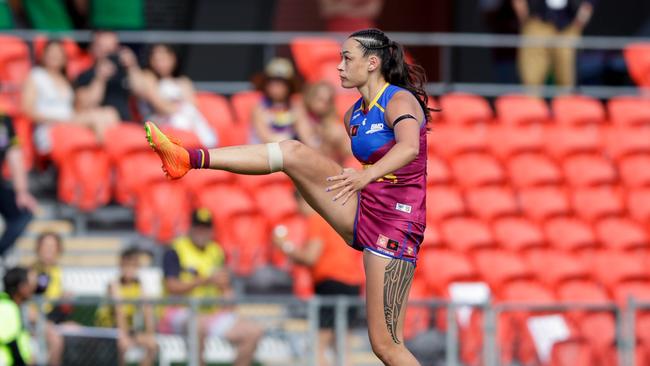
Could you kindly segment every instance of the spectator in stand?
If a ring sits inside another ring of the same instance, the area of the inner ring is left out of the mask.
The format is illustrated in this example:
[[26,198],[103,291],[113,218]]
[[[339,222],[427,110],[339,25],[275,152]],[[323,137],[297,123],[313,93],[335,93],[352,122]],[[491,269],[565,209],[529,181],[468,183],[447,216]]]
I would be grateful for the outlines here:
[[127,47],[120,47],[118,38],[115,33],[107,31],[99,31],[94,33],[90,49],[92,55],[95,59],[95,65],[90,69],[80,74],[75,83],[77,102],[78,107],[82,110],[94,109],[100,106],[111,106],[117,111],[122,121],[137,121],[137,117],[130,106],[131,93],[138,94],[143,85],[142,78],[142,71],[139,66],[135,55],[132,50]]
[[299,117],[307,120],[310,127],[314,134],[314,141],[312,147],[316,148],[333,160],[341,164],[351,155],[350,145],[348,141],[348,137],[340,118],[337,114],[334,101],[335,95],[335,87],[328,82],[322,81],[308,86],[304,93],[303,103],[298,108]]
[[[513,9],[511,0],[479,0],[479,7],[487,30],[491,33],[514,35],[518,34],[519,26],[518,21]],[[492,55],[493,69],[498,83],[516,84],[520,83],[517,72],[516,60],[517,49],[513,47],[512,48],[496,47],[490,50]]]
[[[139,305],[133,304],[118,304],[99,307],[97,314],[97,325],[105,327],[118,327],[118,346],[120,365],[126,365],[124,356],[131,347],[140,347],[144,349],[144,356],[140,362],[140,366],[150,366],[154,364],[158,348],[155,336],[155,330],[153,308],[150,304]],[[110,283],[107,290],[108,298],[115,301],[126,300],[146,300],[138,275],[141,264],[141,251],[136,248],[129,248],[120,253],[120,270],[119,279]]]
[[0,114],[0,172],[4,171],[5,158],[9,166],[11,173],[12,185],[0,175],[0,215],[4,221],[5,226],[0,239],[0,266],[2,263],[2,259],[29,223],[38,206],[36,199],[29,193],[28,177],[18,139],[15,132],[12,120],[7,116]]
[[[56,301],[72,296],[64,291],[62,279],[62,271],[58,261],[64,250],[62,238],[57,232],[42,232],[37,238],[35,251],[37,259],[32,268],[37,275],[37,285],[35,293],[44,296],[45,300]],[[53,304],[45,302],[43,309],[46,315],[45,333],[48,351],[48,365],[53,366],[61,365],[65,346],[61,330],[65,327],[74,327],[78,325],[71,320],[72,307],[67,304]],[[36,314],[31,314],[34,321]]]
[[320,0],[321,16],[326,19],[326,27],[327,31],[336,32],[352,32],[357,30],[377,27],[375,21],[381,12],[383,5],[383,0]]
[[[207,209],[199,209],[193,215],[193,222],[188,236],[176,239],[169,250],[165,253],[163,260],[164,288],[167,296],[180,296],[198,299],[231,299],[235,296],[231,287],[229,274],[224,261],[224,253],[221,247],[212,240],[212,217]],[[258,343],[263,334],[263,329],[251,321],[238,317],[231,306],[204,305],[200,307],[199,324],[200,355],[202,356],[206,337],[211,336],[223,337],[236,347],[237,353],[234,366],[252,366],[254,353]],[[167,306],[163,313],[160,326],[162,333],[186,333],[191,313],[189,308],[182,306]],[[200,357],[201,366],[206,362]]]
[[177,54],[170,45],[158,44],[151,48],[148,59],[148,67],[143,75],[143,87],[139,89],[141,93],[139,97],[143,100],[141,111],[145,119],[154,121],[162,125],[169,125],[173,127],[195,133],[205,147],[212,148],[218,146],[218,139],[216,134],[204,117],[196,107],[194,89],[191,81],[188,77],[180,75]]
[[[352,251],[343,240],[325,220],[315,212],[303,198],[298,199],[300,211],[308,220],[307,240],[305,245],[299,248],[289,241],[287,229],[280,226],[273,231],[273,244],[297,264],[304,265],[310,268],[315,287],[313,292],[320,296],[344,296],[359,297],[361,293],[361,285],[365,280],[362,270],[362,252]],[[327,349],[335,346],[334,327],[334,306],[322,306],[320,310],[319,353],[320,365],[334,365],[332,361],[327,359]],[[357,316],[357,308],[351,307],[348,313],[348,322],[353,324]],[[346,350],[337,350],[341,353]]]
[[19,267],[8,269],[3,278],[4,292],[0,292],[0,364],[10,366],[29,365],[33,365],[29,334],[22,320],[21,307],[30,299],[33,294],[36,282],[35,273],[25,268]]
[[[539,0],[512,0],[512,5],[519,20],[521,29],[520,33],[524,36],[542,37],[561,36],[578,39],[591,18],[595,0],[559,0],[555,1]],[[576,52],[574,47],[562,47],[550,48],[534,46],[535,47],[520,47],[518,55],[518,64],[521,80],[526,86],[537,86],[545,84],[551,65],[554,69],[555,81],[557,85],[569,87],[574,86],[576,82]]]
[[97,135],[101,139],[105,130],[109,127],[119,122],[120,118],[115,109],[111,107],[93,107],[75,111],[73,87],[65,75],[66,55],[61,41],[51,40],[45,45],[39,65],[33,68],[25,84],[22,95],[22,106],[24,113],[32,119],[36,124],[34,135],[35,146],[40,153],[45,154],[51,151],[52,143],[49,133],[49,127],[58,123],[73,123],[91,128]]
[[297,89],[297,82],[294,69],[290,61],[283,58],[275,58],[267,64],[264,74],[257,77],[254,82],[264,95],[261,103],[255,106],[252,113],[253,123],[253,133],[249,143],[268,143],[291,139],[298,139],[311,146],[315,146],[317,142],[313,133],[307,121],[298,117],[298,105],[292,101],[292,95]]

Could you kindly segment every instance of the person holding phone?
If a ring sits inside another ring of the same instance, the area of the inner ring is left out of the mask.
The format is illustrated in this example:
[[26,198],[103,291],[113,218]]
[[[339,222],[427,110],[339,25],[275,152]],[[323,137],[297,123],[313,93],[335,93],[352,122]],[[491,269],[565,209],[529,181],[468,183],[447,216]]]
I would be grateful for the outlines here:
[[137,94],[138,88],[142,87],[142,72],[135,55],[130,48],[121,46],[116,33],[107,31],[99,31],[94,33],[90,49],[91,53],[95,59],[95,64],[88,70],[80,74],[75,83],[77,106],[80,110],[96,108],[100,106],[105,107],[109,106],[116,109],[122,121],[134,121],[138,119],[130,107],[130,99],[133,94]]

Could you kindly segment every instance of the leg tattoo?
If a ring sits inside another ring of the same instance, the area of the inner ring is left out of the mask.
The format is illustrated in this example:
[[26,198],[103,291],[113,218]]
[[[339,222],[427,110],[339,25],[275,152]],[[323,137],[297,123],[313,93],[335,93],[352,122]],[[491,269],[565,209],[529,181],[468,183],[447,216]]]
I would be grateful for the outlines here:
[[404,260],[396,259],[392,259],[385,268],[384,291],[384,308],[385,318],[388,330],[395,344],[401,343],[397,335],[397,325],[403,303],[405,302],[408,289],[414,273],[414,265]]

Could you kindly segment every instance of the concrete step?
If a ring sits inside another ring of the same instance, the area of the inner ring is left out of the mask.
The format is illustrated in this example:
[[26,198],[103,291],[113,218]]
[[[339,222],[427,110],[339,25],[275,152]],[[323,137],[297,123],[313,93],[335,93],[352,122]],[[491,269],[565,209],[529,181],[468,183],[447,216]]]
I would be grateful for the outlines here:
[[[118,264],[118,255],[107,255],[103,254],[93,255],[76,255],[64,254],[60,259],[60,265],[63,267],[116,267]],[[24,266],[29,266],[36,262],[36,257],[32,253],[27,255],[21,255],[18,260],[18,264]]]
[[[72,236],[64,238],[64,253],[73,251],[78,252],[91,252],[96,251],[118,253],[121,249],[123,245],[123,239],[120,237],[107,237],[85,236]],[[29,253],[34,251],[35,247],[35,238],[31,237],[21,237],[17,242],[15,248],[21,253]]]
[[41,232],[51,231],[55,232],[63,236],[68,236],[74,234],[74,228],[73,224],[69,221],[65,220],[55,220],[41,219],[37,219],[30,222],[23,235],[30,236],[38,236]]

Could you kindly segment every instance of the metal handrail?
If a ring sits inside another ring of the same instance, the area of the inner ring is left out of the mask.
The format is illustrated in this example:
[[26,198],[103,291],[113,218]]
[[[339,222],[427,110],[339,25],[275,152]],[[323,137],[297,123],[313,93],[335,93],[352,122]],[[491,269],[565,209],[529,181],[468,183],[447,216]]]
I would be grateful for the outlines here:
[[[628,44],[639,42],[650,42],[650,38],[644,37],[584,36],[574,38],[562,36],[540,37],[524,37],[516,35],[485,33],[416,32],[386,32],[391,38],[407,46],[434,46],[491,48],[499,47],[542,46],[564,47],[569,46],[584,49],[619,50]],[[250,31],[117,31],[122,42],[147,44],[164,42],[165,43],[235,45],[288,45],[297,37],[307,37],[330,38],[341,41],[347,37],[349,33],[319,32]],[[82,30],[59,32],[46,32],[35,30],[24,30],[3,30],[2,34],[14,35],[27,40],[32,40],[38,36],[46,34],[53,34],[83,42],[91,40],[92,30]]]

